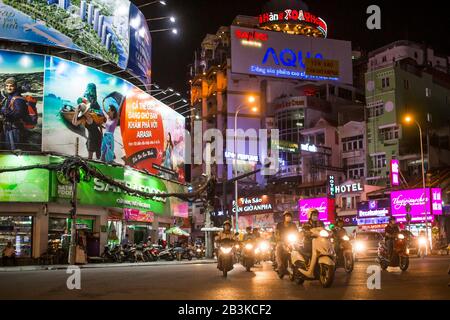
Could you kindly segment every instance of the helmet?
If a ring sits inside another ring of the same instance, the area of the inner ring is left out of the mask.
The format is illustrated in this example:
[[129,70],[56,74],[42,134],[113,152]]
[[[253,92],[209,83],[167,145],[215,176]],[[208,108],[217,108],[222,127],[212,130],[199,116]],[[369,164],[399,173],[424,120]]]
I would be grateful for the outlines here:
[[311,218],[313,214],[317,214],[318,216],[319,212],[317,209],[313,208],[312,208],[308,210],[308,219],[312,219]]
[[223,223],[223,227],[228,224],[231,228],[231,222],[228,220],[227,220]]
[[389,219],[389,222],[393,221],[396,222],[396,218],[391,216]]

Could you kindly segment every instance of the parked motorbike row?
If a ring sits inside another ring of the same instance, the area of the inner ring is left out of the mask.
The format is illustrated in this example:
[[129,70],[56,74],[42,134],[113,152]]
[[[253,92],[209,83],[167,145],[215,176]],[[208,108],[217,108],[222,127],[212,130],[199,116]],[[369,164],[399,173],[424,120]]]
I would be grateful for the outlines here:
[[194,257],[198,259],[203,259],[205,250],[200,246],[196,246],[195,249],[178,247],[172,248],[163,248],[162,246],[154,244],[152,245],[140,244],[138,245],[129,245],[123,246],[115,245],[112,249],[108,246],[105,246],[104,251],[101,256],[104,262],[113,262],[120,263],[129,262],[133,263],[142,262],[149,262],[161,260],[170,261],[176,260],[180,261],[184,259],[190,260]]
[[[256,263],[271,260],[281,280],[285,275],[289,275],[289,279],[298,284],[302,284],[306,281],[319,280],[324,289],[330,287],[333,282],[336,269],[342,268],[348,273],[352,273],[354,266],[354,257],[353,248],[348,235],[335,235],[323,228],[314,228],[309,231],[312,239],[312,247],[310,251],[305,249],[297,234],[290,234],[280,243],[282,247],[280,260],[283,265],[278,267],[275,261],[275,246],[266,241],[246,241],[240,244],[228,239],[219,243],[218,258],[218,269],[222,271],[224,278],[233,268],[234,261],[240,262],[248,272]],[[390,253],[385,240],[379,243],[378,256],[377,260],[384,271],[389,267],[400,267],[401,270],[406,271],[409,265],[409,251],[406,237],[400,232],[393,241],[393,248]]]

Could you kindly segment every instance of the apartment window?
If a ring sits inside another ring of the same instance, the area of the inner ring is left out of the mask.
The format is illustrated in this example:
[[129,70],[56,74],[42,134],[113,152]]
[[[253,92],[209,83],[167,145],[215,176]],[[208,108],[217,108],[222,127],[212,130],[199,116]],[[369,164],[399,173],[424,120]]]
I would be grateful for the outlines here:
[[394,127],[383,128],[379,130],[380,138],[380,139],[385,140],[391,140],[398,139],[399,137],[399,127],[397,126],[392,126]]
[[418,59],[416,58],[418,58],[418,53],[416,52],[414,52],[414,58]]
[[431,89],[427,88],[426,89],[426,97],[431,97]]
[[386,62],[387,61],[387,57],[385,56],[382,57],[382,62]]
[[386,160],[386,155],[384,154],[380,154],[382,155],[377,155],[372,158],[374,168],[379,169],[386,168],[387,161]]
[[319,145],[324,145],[325,143],[325,137],[324,133],[320,133],[322,134],[318,134],[316,137],[316,144]]
[[350,179],[358,179],[365,176],[364,167],[364,163],[360,163],[362,164],[357,164],[348,166],[347,169],[347,178]]
[[368,114],[369,112],[369,117],[371,118],[380,116],[384,114],[384,103],[379,103],[381,104],[374,105],[369,107]]
[[386,88],[390,86],[389,77],[385,78],[382,78],[382,88]]
[[363,135],[357,135],[359,136],[355,136],[341,139],[341,141],[343,145],[343,150],[344,152],[349,151],[359,150],[363,148]]

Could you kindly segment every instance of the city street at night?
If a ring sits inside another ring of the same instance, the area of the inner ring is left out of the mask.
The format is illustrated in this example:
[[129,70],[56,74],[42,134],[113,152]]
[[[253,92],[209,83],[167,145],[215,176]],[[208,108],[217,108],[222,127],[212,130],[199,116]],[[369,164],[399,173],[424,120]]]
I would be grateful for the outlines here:
[[409,270],[403,273],[382,271],[380,290],[368,290],[366,285],[368,276],[366,272],[368,265],[377,265],[369,260],[356,263],[353,273],[348,276],[342,268],[337,271],[334,283],[331,288],[323,289],[318,281],[307,282],[303,285],[297,285],[287,278],[280,280],[272,269],[270,262],[254,267],[251,272],[246,272],[242,265],[236,264],[234,270],[230,272],[227,278],[222,277],[215,264],[146,267],[81,269],[81,290],[68,291],[66,284],[68,276],[64,270],[27,272],[0,272],[0,299],[79,299],[100,300],[105,299],[186,300],[263,300],[354,299],[377,299],[388,300],[411,299],[450,299],[450,289],[447,285],[450,279],[447,274],[450,258],[446,257],[431,257],[423,259],[412,259]]

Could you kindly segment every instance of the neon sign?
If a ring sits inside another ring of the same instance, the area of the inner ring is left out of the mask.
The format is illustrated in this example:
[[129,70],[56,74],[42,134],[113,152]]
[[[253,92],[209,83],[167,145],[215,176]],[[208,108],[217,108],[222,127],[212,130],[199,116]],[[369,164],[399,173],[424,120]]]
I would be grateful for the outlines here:
[[259,25],[270,23],[295,22],[305,22],[314,25],[326,38],[328,29],[326,22],[321,18],[316,16],[309,12],[303,10],[287,9],[280,12],[272,12],[264,13],[259,16]]
[[392,160],[391,161],[391,185],[394,186],[398,186],[400,185],[399,176],[400,173],[399,168],[399,161],[395,159],[394,159]]
[[[269,47],[266,52],[262,61],[262,64],[265,65],[271,56],[274,63],[279,66],[281,61],[282,64],[287,67],[298,67],[302,69],[307,68],[303,61],[303,51],[301,50],[296,53],[295,51],[288,48],[285,49],[280,52],[279,58],[274,48]],[[323,55],[321,53],[317,53],[313,58],[319,59],[323,59]],[[306,52],[304,57],[308,59],[311,58],[311,52]]]
[[269,37],[268,34],[255,31],[248,31],[236,30],[235,33],[236,37],[243,40],[252,41],[268,41]]

